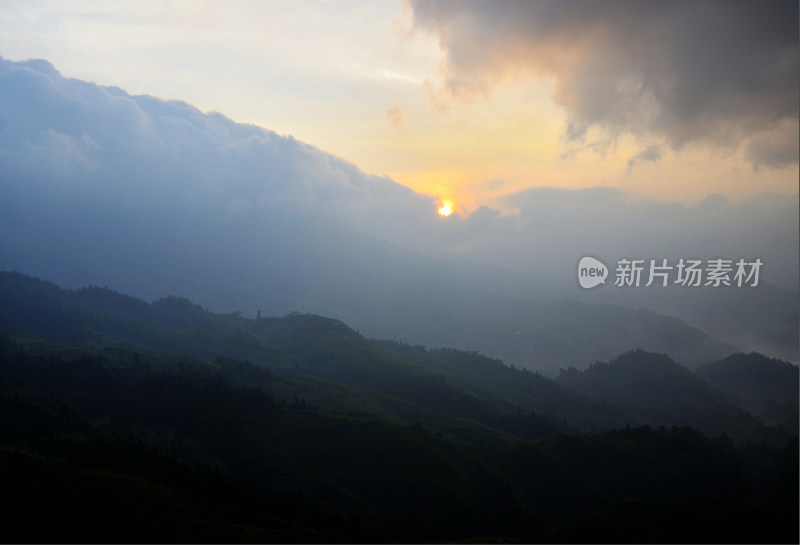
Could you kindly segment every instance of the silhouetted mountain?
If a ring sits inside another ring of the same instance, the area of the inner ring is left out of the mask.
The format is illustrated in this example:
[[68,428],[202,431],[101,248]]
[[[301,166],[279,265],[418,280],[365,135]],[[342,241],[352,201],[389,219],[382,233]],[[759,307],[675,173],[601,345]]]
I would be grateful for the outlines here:
[[[72,291],[17,273],[0,273],[0,294],[7,303],[0,309],[0,326],[7,331],[96,349],[111,346],[132,350],[164,352],[212,360],[219,357],[236,360],[248,360],[283,374],[271,386],[273,394],[311,398],[318,407],[377,415],[394,421],[420,424],[451,437],[469,441],[506,442],[515,438],[531,439],[563,431],[570,426],[585,430],[598,430],[639,423],[692,425],[713,434],[727,433],[739,440],[785,441],[785,435],[776,436],[730,403],[695,375],[670,360],[640,352],[620,358],[607,368],[599,363],[584,373],[572,370],[563,374],[558,384],[545,377],[477,354],[451,350],[431,350],[388,341],[370,341],[338,320],[296,312],[281,318],[244,319],[239,313],[213,314],[182,297],[168,297],[149,304],[104,288],[86,288]],[[564,303],[554,325],[582,313],[585,321],[597,318],[607,309],[587,310],[584,305]],[[677,320],[664,318],[668,327],[684,328]],[[598,385],[595,377],[608,374]],[[667,330],[665,339],[676,338]],[[711,408],[696,412],[698,405]],[[633,356],[635,365],[624,363]],[[607,331],[601,326],[598,337]],[[619,309],[622,314],[636,313]]]
[[797,290],[782,288],[766,283],[760,283],[756,289],[742,289],[735,286],[705,287],[690,290],[677,286],[665,288],[656,285],[635,290],[605,290],[597,293],[591,298],[595,302],[639,309],[645,308],[654,313],[676,317],[688,324],[698,328],[713,338],[746,351],[760,352],[792,362],[797,362],[800,357],[798,343],[798,332],[800,328],[800,313],[796,304],[800,296]]
[[[0,456],[4,491],[16,498],[4,534],[15,541],[116,542],[131,517],[145,520],[124,533],[130,541],[218,542],[399,541],[570,541],[593,532],[607,540],[620,536],[621,526],[635,524],[627,503],[640,502],[646,521],[634,534],[639,541],[682,540],[680,531],[704,513],[709,517],[709,533],[732,543],[752,534],[718,524],[727,515],[768,526],[759,533],[774,542],[796,534],[796,439],[781,451],[775,445],[786,432],[767,427],[726,401],[726,397],[666,356],[637,351],[585,370],[566,370],[559,381],[471,352],[368,340],[339,320],[301,313],[251,320],[236,313],[215,315],[182,297],[167,297],[150,304],[100,287],[69,291],[17,273],[0,273]],[[708,432],[754,441],[740,447],[724,436],[710,439],[694,429],[675,427],[687,423]],[[34,529],[22,524],[35,512],[46,513],[52,523]],[[635,425],[642,423],[665,424],[660,430]],[[91,525],[83,522],[88,513],[100,518]]]
[[[690,368],[702,363],[701,355],[716,353],[729,354],[732,348],[711,338],[701,331],[673,317],[658,315],[643,309],[636,310],[610,305],[586,304],[568,300],[559,300],[545,307],[537,317],[538,322],[532,329],[535,337],[543,340],[542,347],[535,346],[533,352],[556,365],[557,361],[590,362],[602,358],[609,359],[635,348],[657,353],[668,353],[676,360]],[[559,357],[559,354],[568,354],[568,358]]]
[[[0,58],[0,190],[0,260],[2,266],[46,277],[70,288],[103,283],[148,300],[175,292],[219,313],[234,309],[252,317],[260,309],[268,315],[283,315],[294,310],[335,317],[369,336],[472,350],[556,376],[558,368],[612,357],[635,347],[668,354],[689,367],[724,357],[734,350],[751,349],[796,360],[798,309],[789,303],[797,297],[797,196],[762,196],[734,205],[717,195],[694,206],[632,200],[618,189],[594,187],[574,191],[543,187],[531,188],[507,197],[506,206],[520,212],[507,215],[484,206],[467,215],[437,216],[435,197],[419,194],[386,177],[366,174],[350,163],[307,144],[252,125],[239,124],[218,113],[204,113],[184,102],[161,99],[65,77],[45,59],[15,62]],[[588,249],[609,260],[614,256],[666,257],[759,255],[767,265],[757,289],[619,289],[611,285],[592,290],[579,289],[575,281],[575,261]],[[660,317],[657,313],[675,315],[696,328]],[[555,298],[576,299],[583,305],[554,303]]]
[[[455,373],[453,363],[446,368],[429,357],[410,358],[371,342],[336,319],[297,313],[280,318],[247,319],[236,313],[223,315],[210,313],[184,298],[170,297],[148,304],[100,287],[71,291],[16,273],[0,273],[0,296],[9,295],[0,311],[0,327],[10,332],[93,348],[112,346],[136,351],[157,351],[213,360],[217,358],[248,360],[285,374],[269,386],[274,393],[293,397],[310,396],[325,408],[381,415],[398,421],[419,424],[463,440],[508,441],[515,437],[530,439],[562,430],[565,409],[579,426],[598,418],[580,411],[581,402],[549,380],[521,370],[505,369],[520,378],[521,384],[532,381],[547,384],[548,395],[566,402],[558,404],[532,394],[525,400],[506,400],[502,391],[492,393],[481,387],[482,375],[465,375],[451,385],[448,381]],[[356,401],[343,402],[349,396]]]
[[[232,385],[227,376],[269,384],[277,376],[246,364],[219,360],[214,364],[190,358],[109,349],[97,354],[73,349],[64,357],[35,353],[65,346],[9,341],[0,355],[0,454],[3,491],[16,499],[8,508],[4,534],[9,541],[112,542],[128,541],[219,542],[303,542],[318,541],[377,542],[575,540],[574,536],[603,519],[603,535],[621,535],[622,528],[641,524],[634,513],[619,512],[609,519],[608,511],[628,498],[646,502],[673,522],[692,520],[712,507],[697,510],[698,501],[714,507],[710,523],[720,540],[734,543],[754,534],[717,524],[724,515],[771,523],[758,529],[764,541],[779,542],[796,533],[797,515],[784,495],[789,483],[791,448],[778,456],[757,482],[749,480],[733,446],[726,438],[710,439],[691,429],[653,430],[645,427],[611,431],[590,437],[560,436],[537,442],[487,448],[452,442],[419,426],[399,426],[375,418],[318,411],[299,398],[288,404],[277,401],[259,388]],[[657,524],[649,527],[646,541],[693,539]],[[47,515],[49,524],[29,525],[32,514]],[[747,504],[759,497],[759,507]]]
[[727,399],[725,395],[713,388],[700,377],[677,363],[665,354],[657,354],[636,350],[624,354],[606,363],[598,362],[583,370],[571,369],[563,370],[556,382],[598,399],[618,406],[627,419],[638,419],[642,422],[654,425],[683,425],[693,427],[712,435],[726,434],[738,440],[767,440],[781,445],[792,436],[789,431],[771,431],[761,422]]
[[[4,492],[3,535],[8,542],[528,542],[631,541],[798,542],[797,368],[756,354],[727,354],[750,349],[798,362],[798,195],[761,194],[734,204],[715,194],[694,205],[643,199],[611,187],[513,189],[520,181],[497,181],[503,209],[462,207],[447,218],[436,215],[437,196],[425,195],[295,139],[189,105],[66,77],[46,60],[10,61],[0,57],[0,266],[41,275],[69,289],[15,272],[0,271],[0,490]],[[722,259],[758,258],[763,274],[751,287],[679,286],[674,276],[650,287],[615,286],[610,268],[623,256],[649,264],[691,256],[705,262],[704,280],[723,271]],[[716,131],[680,131],[669,113],[699,111],[688,97],[656,106],[649,126],[676,144],[727,145]],[[740,141],[743,156],[766,168],[787,163],[770,143],[774,117],[754,123],[753,138]],[[608,262],[608,285],[586,290],[577,285],[575,264],[586,251]],[[582,100],[568,129],[573,136],[615,125],[626,116],[592,114],[594,102]],[[425,23],[436,33],[452,9],[430,8],[414,12],[414,24]],[[580,100],[591,87],[580,62],[571,72]],[[796,119],[796,78],[792,93],[781,93],[777,105]],[[744,100],[734,93],[720,111],[776,102]],[[629,165],[660,159],[657,145],[630,157]],[[686,129],[723,118],[691,115]],[[678,77],[668,92],[699,89]],[[761,71],[784,77],[786,62]],[[619,14],[604,8],[599,28]],[[677,50],[660,48],[662,59],[675,60]],[[781,32],[774,54],[786,54]],[[441,37],[462,35],[452,24]]]
[[798,441],[796,437],[791,441],[778,453],[773,456],[759,468],[754,480],[755,489],[757,496],[754,503],[783,510],[788,514],[799,512],[798,503],[800,499],[795,484],[800,480],[798,458]]
[[798,366],[755,353],[746,354],[738,353],[718,361],[706,364],[697,368],[696,372],[717,389],[735,396],[735,401],[748,411],[773,424],[783,424],[796,432],[798,417],[798,392],[800,388]]

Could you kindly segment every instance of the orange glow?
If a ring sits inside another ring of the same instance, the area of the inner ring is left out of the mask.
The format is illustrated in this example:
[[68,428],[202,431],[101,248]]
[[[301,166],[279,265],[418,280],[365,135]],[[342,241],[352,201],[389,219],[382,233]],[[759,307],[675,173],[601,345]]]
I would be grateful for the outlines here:
[[446,217],[452,214],[453,210],[453,203],[452,203],[448,201],[444,201],[443,205],[440,207],[438,211],[439,215]]

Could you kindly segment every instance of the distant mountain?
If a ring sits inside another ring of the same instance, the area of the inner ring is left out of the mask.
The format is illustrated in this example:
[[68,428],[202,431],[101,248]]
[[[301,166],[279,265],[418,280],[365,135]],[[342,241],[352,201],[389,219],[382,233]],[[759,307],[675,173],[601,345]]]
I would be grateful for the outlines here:
[[[581,303],[569,300],[558,300],[543,308],[535,318],[530,328],[532,339],[530,351],[550,364],[548,370],[555,375],[554,367],[578,366],[583,367],[599,359],[610,359],[624,352],[638,348],[649,352],[666,353],[682,364],[691,368],[703,362],[702,357],[708,354],[729,354],[731,346],[719,342],[699,330],[674,317],[659,315],[644,309],[635,310],[614,305]],[[525,338],[525,328],[521,337]],[[570,362],[565,365],[558,362]]]
[[787,289],[764,283],[753,289],[743,290],[736,287],[700,287],[690,290],[679,287],[663,288],[655,286],[634,290],[621,290],[598,292],[594,297],[594,301],[634,308],[645,308],[655,313],[676,317],[685,322],[700,329],[715,339],[742,349],[766,354],[796,363],[800,360],[800,346],[797,341],[800,328],[800,313],[797,302],[800,298],[797,289]]
[[[198,110],[186,103],[130,94],[120,89],[64,77],[45,60],[0,63],[0,266],[44,277],[72,289],[98,283],[150,301],[167,294],[179,294],[214,312],[241,311],[244,316],[280,316],[296,311],[334,317],[370,337],[475,351],[555,377],[560,367],[580,366],[636,348],[671,354],[678,362],[692,367],[746,348],[782,353],[796,336],[797,312],[783,304],[773,310],[772,301],[790,298],[783,292],[758,288],[719,307],[711,299],[701,320],[682,315],[684,322],[658,315],[671,313],[666,306],[647,306],[644,290],[580,290],[574,280],[576,258],[589,247],[600,253],[610,240],[618,250],[650,252],[657,237],[662,246],[694,252],[695,230],[710,223],[727,244],[720,247],[712,236],[696,252],[741,251],[742,238],[728,232],[744,213],[738,207],[722,205],[720,215],[707,215],[702,207],[627,204],[620,192],[601,188],[574,192],[543,188],[526,192],[519,215],[481,207],[468,216],[437,217],[435,198],[415,192],[385,177],[368,175],[351,163],[295,139]],[[792,271],[792,228],[797,209],[778,198],[755,204],[745,227],[781,244],[769,244],[772,271]],[[647,229],[647,236],[626,226],[631,220]],[[748,337],[746,315],[759,318]],[[685,231],[676,240],[667,235],[680,226]],[[725,328],[711,328],[715,312]],[[725,334],[726,344],[715,341],[716,333]],[[683,290],[682,298],[705,292]]]
[[[668,356],[636,351],[583,370],[566,370],[558,381],[472,352],[428,348],[386,340],[370,340],[337,319],[302,313],[248,319],[237,313],[214,314],[182,297],[170,296],[150,304],[101,287],[70,290],[17,273],[0,273],[0,483],[15,499],[4,531],[11,541],[330,542],[572,541],[581,535],[616,539],[624,527],[635,527],[641,541],[680,540],[699,517],[707,520],[706,533],[731,542],[752,534],[724,524],[727,516],[759,526],[759,535],[770,541],[792,540],[797,528],[796,436],[791,441],[785,429],[767,427]],[[27,522],[34,513],[45,513],[52,524],[31,527]],[[88,512],[97,520],[86,525]]]
[[[238,314],[213,314],[183,298],[168,297],[149,304],[103,288],[63,290],[52,284],[16,273],[0,273],[0,331],[74,345],[90,349],[113,347],[129,350],[162,352],[211,360],[219,358],[247,360],[285,375],[271,385],[271,391],[293,397],[302,396],[333,409],[388,415],[395,420],[423,425],[465,440],[509,441],[516,437],[529,439],[567,429],[561,422],[567,412],[578,425],[599,419],[580,410],[585,401],[543,377],[496,362],[486,367],[516,377],[499,381],[488,373],[460,373],[459,359],[474,360],[477,356],[451,351],[446,364],[424,350],[391,349],[368,340],[338,320],[307,314],[293,313],[281,318],[247,319]],[[521,388],[527,392],[506,397],[504,388]]]
[[[418,424],[466,441],[509,442],[516,438],[533,439],[572,429],[596,430],[641,423],[694,426],[711,434],[726,433],[737,439],[784,441],[786,434],[775,435],[685,368],[665,356],[639,351],[628,353],[607,364],[596,364],[583,372],[570,368],[557,381],[473,352],[415,347],[393,341],[371,341],[339,320],[297,312],[281,317],[244,318],[238,313],[214,314],[182,297],[167,297],[150,304],[102,287],[62,290],[56,285],[20,274],[0,272],[0,331],[94,349],[113,347],[137,351],[161,352],[210,360],[218,359],[249,361],[281,374],[269,391],[289,398],[300,397],[327,409],[378,415],[399,422]],[[652,317],[647,313],[563,303],[553,327],[572,319],[581,326],[596,322],[597,341],[612,330],[602,316],[616,312],[645,323]],[[663,319],[664,339],[683,338],[685,327],[677,319]]]
[[693,427],[711,435],[726,434],[736,439],[769,440],[780,443],[791,437],[789,429],[772,437],[763,423],[740,408],[696,374],[677,363],[665,354],[657,354],[636,350],[624,354],[608,362],[597,362],[584,370],[570,369],[563,370],[556,382],[591,397],[620,407],[626,419],[636,419],[652,425],[684,425]]
[[717,389],[735,396],[735,400],[745,409],[772,424],[784,424],[791,429],[797,429],[798,413],[798,395],[800,384],[797,366],[756,353],[743,354],[738,352],[723,359],[703,365],[697,368],[696,372]]

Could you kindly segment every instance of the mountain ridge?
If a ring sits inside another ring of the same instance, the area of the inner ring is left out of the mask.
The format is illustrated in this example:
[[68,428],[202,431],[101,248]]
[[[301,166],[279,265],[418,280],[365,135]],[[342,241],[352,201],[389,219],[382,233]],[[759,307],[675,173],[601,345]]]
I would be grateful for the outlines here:
[[[369,340],[337,319],[301,313],[252,320],[237,313],[213,314],[185,298],[172,296],[148,304],[102,288],[71,291],[16,273],[0,273],[0,467],[4,489],[15,497],[6,535],[38,541],[59,541],[117,542],[122,522],[119,513],[146,519],[127,533],[127,539],[205,542],[571,541],[576,534],[612,540],[622,525],[635,523],[628,501],[643,502],[650,526],[636,530],[648,540],[688,534],[698,518],[708,518],[707,533],[732,542],[755,533],[730,530],[722,521],[733,515],[758,525],[758,534],[772,541],[791,541],[797,530],[796,435],[789,442],[778,428],[759,427],[771,440],[746,443],[735,434],[738,419],[727,420],[727,434],[713,437],[681,424],[678,417],[660,427],[644,410],[571,391],[551,379],[475,353]],[[632,350],[616,358],[631,372],[655,374],[650,383],[673,377],[702,379],[664,355]],[[21,523],[37,510],[52,513],[52,524],[33,529]],[[698,386],[716,404],[725,394]],[[577,373],[590,375],[610,366],[597,364]],[[87,512],[101,517],[92,525],[83,524]],[[109,300],[122,309],[115,318]],[[694,406],[705,413],[714,405]]]
[[[26,271],[70,287],[107,284],[149,300],[176,292],[218,313],[237,309],[252,317],[259,309],[279,316],[295,310],[338,318],[369,336],[476,351],[555,376],[560,367],[611,358],[635,346],[667,354],[692,367],[753,346],[770,355],[789,353],[797,330],[797,309],[785,304],[782,290],[693,290],[681,293],[684,326],[649,313],[632,314],[621,309],[649,307],[647,290],[581,290],[574,280],[576,258],[589,247],[602,256],[634,251],[706,254],[741,250],[741,229],[768,230],[760,236],[790,241],[793,232],[780,222],[796,222],[796,210],[774,198],[721,207],[718,215],[708,216],[703,207],[665,206],[626,202],[619,191],[603,188],[561,192],[546,188],[526,190],[518,216],[482,207],[465,216],[438,217],[436,198],[416,193],[384,176],[367,175],[351,163],[290,137],[199,110],[186,103],[136,95],[63,76],[47,61],[15,62],[0,58],[0,158],[0,260],[4,267]],[[721,247],[712,235],[701,246],[691,233],[676,238],[649,232],[646,246],[618,222],[630,214],[667,224],[678,215],[709,226],[725,242]],[[782,277],[792,271],[795,248],[748,244]],[[546,305],[564,294],[589,306],[560,309]],[[725,309],[716,316],[712,307],[695,317],[694,294]],[[651,309],[672,315],[675,307],[660,302]],[[597,229],[581,229],[584,215]],[[592,305],[600,302],[615,304],[600,311]],[[718,332],[732,347],[714,340]],[[565,218],[554,231],[551,220]],[[594,205],[600,197],[610,207]],[[748,327],[751,316],[759,326]]]
[[[761,440],[774,434],[703,381],[699,376],[667,357],[637,350],[619,355],[612,363],[636,360],[641,368],[631,367],[617,378],[613,388],[581,387],[580,378],[594,376],[605,367],[597,363],[585,370],[568,369],[555,381],[535,372],[492,359],[475,352],[409,346],[393,341],[369,340],[337,319],[295,312],[282,317],[244,318],[240,313],[214,314],[183,297],[169,296],[150,304],[104,288],[61,290],[57,285],[15,273],[0,272],[0,296],[6,303],[0,310],[0,330],[79,345],[92,349],[115,346],[126,350],[164,352],[213,361],[218,357],[251,362],[275,372],[309,376],[357,389],[361,392],[374,391],[420,407],[429,417],[437,413],[473,421],[497,430],[530,439],[575,426],[579,429],[608,429],[624,424],[661,424],[669,422],[696,426],[713,434],[726,432],[739,439]],[[396,404],[383,397],[369,403],[377,411]],[[331,407],[339,406],[335,395],[314,396]],[[631,379],[633,370],[649,379],[647,388]],[[394,407],[414,422],[411,406]],[[704,421],[693,416],[699,406],[706,407]],[[293,379],[295,385],[318,390],[319,386]],[[664,387],[671,376],[675,383],[666,397]],[[664,362],[655,372],[648,363]]]

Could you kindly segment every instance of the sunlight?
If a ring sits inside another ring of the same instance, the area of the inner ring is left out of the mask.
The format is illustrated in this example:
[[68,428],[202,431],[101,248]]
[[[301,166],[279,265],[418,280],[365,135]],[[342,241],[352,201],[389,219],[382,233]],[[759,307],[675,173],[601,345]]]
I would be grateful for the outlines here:
[[453,203],[452,203],[448,201],[444,201],[443,204],[438,210],[439,215],[446,217],[452,214],[453,210]]

